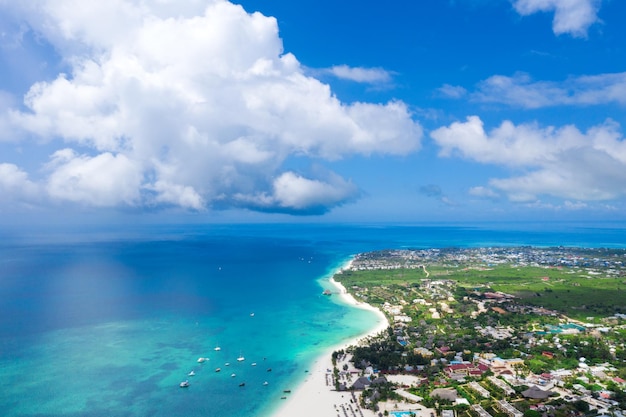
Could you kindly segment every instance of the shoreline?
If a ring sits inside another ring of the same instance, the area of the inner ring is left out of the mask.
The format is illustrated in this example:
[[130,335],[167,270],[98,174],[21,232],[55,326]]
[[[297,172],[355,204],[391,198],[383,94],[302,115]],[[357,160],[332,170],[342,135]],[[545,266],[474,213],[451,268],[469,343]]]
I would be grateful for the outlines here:
[[[350,294],[342,284],[334,279],[335,275],[339,272],[350,268],[353,260],[349,260],[341,267],[332,272],[328,280],[338,291],[341,302],[352,307],[364,309],[371,311],[376,314],[376,326],[362,334],[342,342],[326,350],[314,360],[305,379],[300,383],[286,401],[271,413],[271,417],[291,417],[295,416],[310,417],[335,417],[338,413],[338,407],[348,406],[351,396],[350,391],[335,391],[333,386],[329,385],[330,376],[328,370],[333,369],[332,358],[332,353],[359,343],[364,338],[378,334],[388,328],[389,323],[382,311],[368,304],[359,302]],[[375,412],[363,408],[363,417],[376,417]]]

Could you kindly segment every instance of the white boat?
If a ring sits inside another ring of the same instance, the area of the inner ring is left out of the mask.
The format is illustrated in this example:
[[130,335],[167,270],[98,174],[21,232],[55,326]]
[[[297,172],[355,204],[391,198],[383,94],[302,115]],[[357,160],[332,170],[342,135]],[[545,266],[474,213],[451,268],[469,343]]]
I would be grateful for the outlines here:
[[245,356],[244,358],[242,354],[239,354],[241,355],[237,358],[237,362],[238,361],[240,362],[245,360]]
[[209,358],[199,357],[201,358],[198,358],[197,362],[200,363],[202,363],[209,360]]
[[231,363],[227,362],[226,361],[225,366],[230,366],[230,364]]
[[236,375],[237,374],[233,373],[232,372],[231,377],[236,377]]
[[251,364],[252,366],[256,366],[258,364],[256,362]]
[[213,349],[216,351],[220,351],[221,349],[221,347],[219,346],[217,346]]
[[190,387],[188,386],[190,385],[188,381],[188,380],[182,382],[178,385],[182,388]]
[[215,372],[220,372],[221,370],[221,368],[217,367],[219,368],[216,368]]
[[188,376],[195,376],[195,373],[192,369],[192,371],[188,373]]
[[255,313],[252,313],[251,312],[250,317],[254,317]]
[[265,386],[269,385],[268,384],[268,382],[266,381],[262,384]]

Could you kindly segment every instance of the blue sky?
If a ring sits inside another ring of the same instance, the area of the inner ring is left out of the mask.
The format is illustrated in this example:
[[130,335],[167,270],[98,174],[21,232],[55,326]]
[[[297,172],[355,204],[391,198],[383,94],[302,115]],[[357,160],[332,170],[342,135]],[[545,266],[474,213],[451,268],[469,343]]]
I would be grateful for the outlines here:
[[619,0],[467,0],[317,1],[117,0],[107,2],[64,0],[0,1],[0,214],[5,222],[54,221],[134,222],[143,221],[349,221],[626,220],[626,3]]

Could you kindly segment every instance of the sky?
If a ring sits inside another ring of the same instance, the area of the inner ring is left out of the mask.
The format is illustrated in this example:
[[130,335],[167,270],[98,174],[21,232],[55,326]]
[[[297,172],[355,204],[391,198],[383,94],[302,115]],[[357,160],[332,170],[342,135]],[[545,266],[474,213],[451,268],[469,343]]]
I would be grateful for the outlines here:
[[351,221],[362,222],[626,220],[626,2],[619,0],[314,0],[112,0],[105,2],[90,0],[0,0],[0,223],[59,222],[142,222]]

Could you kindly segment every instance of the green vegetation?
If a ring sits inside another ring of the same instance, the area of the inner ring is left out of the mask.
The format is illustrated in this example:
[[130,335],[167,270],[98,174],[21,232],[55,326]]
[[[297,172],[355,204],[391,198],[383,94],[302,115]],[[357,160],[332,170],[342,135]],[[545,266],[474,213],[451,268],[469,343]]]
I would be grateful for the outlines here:
[[[369,366],[381,373],[410,373],[420,376],[423,385],[410,388],[410,392],[423,398],[422,405],[433,408],[454,408],[459,416],[475,416],[475,411],[466,406],[429,396],[434,387],[450,386],[470,404],[479,404],[493,416],[506,415],[497,407],[496,400],[515,398],[515,407],[528,417],[543,416],[548,408],[550,417],[592,415],[589,401],[602,395],[626,409],[626,392],[619,378],[626,379],[626,251],[598,249],[552,248],[490,248],[484,249],[409,250],[375,252],[357,255],[350,269],[335,276],[355,298],[380,308],[392,323],[387,331],[361,345],[349,348],[354,365],[362,369]],[[485,378],[493,374],[489,368],[478,371],[479,362],[495,356],[516,362],[507,371],[522,381],[507,391]],[[538,410],[536,401],[524,398],[522,394],[529,386],[544,383],[540,378],[558,370],[564,392],[554,394]],[[472,379],[490,392],[490,398],[484,398],[466,385]],[[474,367],[474,373],[452,372],[449,363],[464,363]],[[575,391],[576,386],[587,393]]]

